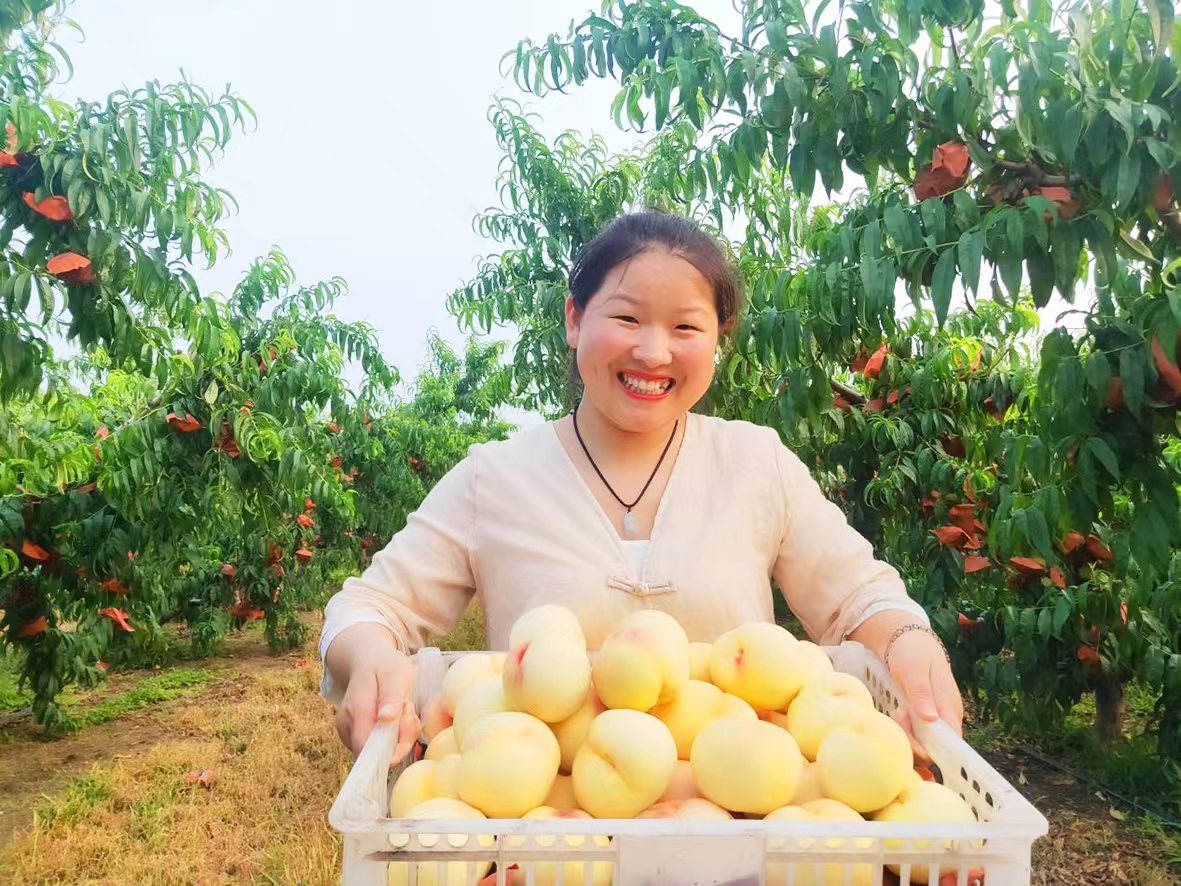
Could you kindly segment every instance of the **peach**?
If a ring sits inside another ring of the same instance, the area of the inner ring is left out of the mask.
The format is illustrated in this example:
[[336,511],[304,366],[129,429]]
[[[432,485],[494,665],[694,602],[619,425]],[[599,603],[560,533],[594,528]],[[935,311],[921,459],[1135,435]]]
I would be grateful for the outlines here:
[[[441,867],[438,861],[430,861],[418,863],[400,862],[390,862],[388,870],[388,886],[407,886],[411,881],[411,867],[416,868],[416,883],[420,886],[463,886],[486,875],[492,865],[492,861],[467,862],[458,860],[447,862]],[[481,819],[486,818],[480,811],[459,800],[451,798],[436,798],[417,805],[408,810],[405,817],[416,819]],[[490,835],[473,835],[455,834],[447,837],[443,847],[463,848],[469,845],[494,846],[494,838]],[[409,843],[409,834],[390,834],[390,841],[396,850],[403,848]],[[469,872],[474,869],[474,877],[469,878]],[[424,843],[432,838],[424,835]]]
[[428,760],[436,760],[458,752],[459,750],[453,727],[447,727],[435,735],[428,745],[424,757]]
[[802,640],[797,643],[795,650],[800,661],[800,667],[806,671],[806,675],[802,679],[803,685],[807,685],[826,674],[832,673],[834,669],[831,660],[821,647],[810,641]]
[[701,728],[707,723],[737,711],[739,716],[748,711],[750,719],[755,719],[754,711],[746,703],[734,696],[728,696],[712,684],[700,681],[688,680],[674,699],[651,709],[650,713],[666,724],[676,743],[679,760],[688,760],[693,742]]
[[[828,864],[799,863],[795,869],[793,882],[799,886],[867,886],[873,882],[874,869],[872,864],[854,864],[833,862]],[[839,802],[827,799],[818,799],[802,805],[794,805],[783,807],[772,812],[764,818],[768,821],[795,821],[799,822],[838,821],[856,822],[864,820],[857,812]],[[767,883],[787,883],[787,865],[783,863],[770,863],[767,867]],[[843,840],[834,838],[825,841],[825,847],[832,849],[845,848]],[[808,848],[814,841],[806,839],[800,841],[801,848]],[[768,839],[769,847],[774,847],[778,838],[772,837]],[[859,842],[870,846],[873,840]],[[816,855],[823,855],[821,849]]]
[[574,809],[578,807],[577,801],[574,794],[572,777],[559,773],[556,777],[552,787],[543,805],[557,809]]
[[602,704],[592,686],[580,708],[570,717],[560,722],[550,724],[551,729],[558,740],[561,751],[561,772],[567,775],[571,772],[575,755],[584,742],[594,719],[606,709]]
[[725,716],[736,715],[734,714],[750,717],[756,717],[758,716],[753,707],[743,699],[735,695],[728,693],[723,693],[723,707]]
[[658,800],[658,804],[671,801],[681,801],[701,796],[694,779],[691,764],[686,760],[678,760],[668,787]]
[[[569,886],[583,886],[588,883],[592,886],[611,886],[613,864],[609,861],[599,862],[573,861],[565,862],[543,861],[529,861],[520,856],[512,861],[520,866],[507,871],[506,882],[512,886],[523,886],[530,882],[535,886],[554,886],[559,883]],[[524,815],[523,819],[590,819],[590,815],[579,809],[562,809],[546,805],[535,808]],[[567,835],[562,837],[563,845],[578,850],[586,844],[588,837],[584,835]],[[534,838],[536,846],[552,847],[560,837],[553,835],[539,835]],[[589,838],[593,846],[606,848],[610,845],[610,838],[604,835],[594,835]],[[506,846],[516,848],[525,845],[526,837],[510,835],[505,838]],[[587,864],[591,867],[589,881],[586,869]],[[531,882],[528,875],[531,870],[532,876]]]
[[600,699],[607,708],[625,708],[646,712],[656,705],[670,702],[689,678],[689,661],[688,640],[682,627],[673,617],[659,610],[638,610],[625,617],[608,636],[593,661],[593,681]]
[[453,754],[441,760],[420,760],[405,768],[398,777],[391,792],[390,803],[390,816],[396,818],[404,817],[408,810],[429,800],[439,798],[457,798],[456,777],[458,769],[459,755]]
[[772,623],[749,623],[722,634],[713,644],[710,663],[711,681],[724,691],[741,697],[757,711],[770,710],[785,710],[811,671],[804,657],[795,650],[799,642],[784,628]]
[[586,641],[578,618],[570,609],[556,604],[545,604],[526,611],[514,623],[510,631],[509,648],[512,649],[525,642],[548,637],[566,637],[575,645],[580,645],[585,651]]
[[459,700],[467,690],[485,677],[500,675],[504,661],[504,654],[491,654],[471,653],[456,659],[449,667],[444,677],[439,695],[444,710],[453,717]]
[[560,755],[557,740],[546,725],[530,715],[518,712],[502,712],[487,715],[476,722],[464,739],[458,775],[458,797],[493,818],[518,817],[543,803],[553,786],[558,770]]
[[558,634],[526,640],[512,648],[507,657],[502,676],[505,698],[514,709],[528,713],[547,723],[561,722],[576,713],[585,702],[591,683],[591,668],[584,646],[571,642],[569,638]]
[[484,717],[496,713],[510,711],[511,707],[504,695],[502,678],[498,675],[491,675],[481,679],[460,698],[452,726],[454,737],[462,753],[466,736],[475,723]]
[[689,642],[690,666],[690,679],[707,682],[710,680],[709,669],[709,663],[712,650],[712,644],[698,641]]
[[702,728],[692,746],[690,761],[697,786],[702,795],[723,808],[737,812],[765,814],[788,803],[797,790],[804,762],[796,743],[789,733],[773,725],[757,719],[733,716],[712,721]]
[[861,813],[869,813],[883,808],[892,802],[913,779],[913,756],[909,740],[904,730],[890,717],[874,710],[863,713],[861,717],[828,732],[820,743],[816,758],[822,788],[825,796],[842,802]]
[[833,729],[857,719],[866,712],[875,710],[872,695],[862,682],[849,674],[830,672],[804,686],[788,708],[786,720],[786,727],[796,739],[806,759],[814,761],[822,739]]
[[[970,808],[958,794],[941,784],[920,780],[910,781],[905,789],[894,801],[873,815],[874,821],[891,822],[914,822],[946,824],[976,824],[976,819]],[[913,884],[927,884],[930,879],[930,872],[927,866],[916,865],[911,867],[910,877]],[[927,850],[929,841],[917,840],[912,843],[915,850],[921,852]],[[885,849],[898,849],[900,841],[886,840]],[[945,841],[942,847],[946,850],[951,850],[951,841]],[[899,866],[891,863],[890,868],[897,874]],[[942,875],[950,872],[944,867],[940,868]]]
[[666,801],[655,804],[642,812],[636,817],[641,819],[650,818],[663,818],[705,820],[728,820],[734,817],[726,810],[704,798],[697,797],[682,800]]
[[434,739],[437,734],[452,725],[453,717],[446,711],[441,698],[436,698],[426,706],[421,723],[420,734],[428,743]]
[[651,805],[665,792],[671,781],[677,759],[676,744],[666,726],[654,716],[634,710],[606,710],[595,718],[585,742],[575,756],[572,772],[574,790],[579,807],[599,818],[629,818]]
[[819,769],[815,762],[805,762],[797,789],[791,800],[791,805],[798,806],[824,798],[823,790],[820,782]]

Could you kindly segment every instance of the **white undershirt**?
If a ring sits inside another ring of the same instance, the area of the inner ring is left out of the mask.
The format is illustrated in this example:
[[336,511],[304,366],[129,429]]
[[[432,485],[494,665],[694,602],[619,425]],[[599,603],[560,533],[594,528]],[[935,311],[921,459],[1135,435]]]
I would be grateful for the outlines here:
[[637,578],[642,575],[643,566],[650,540],[648,539],[643,539],[639,540],[621,540],[625,552]]

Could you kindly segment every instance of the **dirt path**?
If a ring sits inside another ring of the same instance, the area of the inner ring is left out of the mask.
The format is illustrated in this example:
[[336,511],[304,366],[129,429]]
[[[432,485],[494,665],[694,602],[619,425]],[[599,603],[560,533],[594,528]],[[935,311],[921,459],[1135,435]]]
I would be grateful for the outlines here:
[[[283,655],[272,655],[256,634],[242,634],[228,639],[223,654],[188,666],[217,673],[216,677],[189,696],[160,702],[59,738],[48,738],[29,716],[10,718],[9,725],[0,732],[0,847],[10,841],[15,831],[31,824],[34,806],[46,795],[52,796],[97,763],[141,757],[162,741],[196,736],[177,724],[176,712],[192,705],[210,706],[240,697],[243,678],[249,679],[251,675],[290,668],[298,661],[309,661],[309,650],[299,650]],[[115,675],[86,699],[95,702],[128,691],[160,670],[148,670]]]
[[1095,789],[1054,768],[1015,750],[997,750],[982,755],[1049,820],[1050,833],[1036,843],[1033,850],[1034,886],[1080,886],[1092,884],[1135,884],[1141,886],[1181,883],[1181,866],[1170,865],[1169,848],[1165,842],[1138,831],[1131,814],[1124,821],[1114,817],[1111,810],[1124,815],[1124,810],[1099,795]]

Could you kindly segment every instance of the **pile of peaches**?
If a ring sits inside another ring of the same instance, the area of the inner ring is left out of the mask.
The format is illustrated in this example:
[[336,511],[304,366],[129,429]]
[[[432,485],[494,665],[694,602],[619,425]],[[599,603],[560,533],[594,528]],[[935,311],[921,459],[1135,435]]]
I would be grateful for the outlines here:
[[[699,819],[764,818],[769,820],[975,823],[975,816],[960,796],[942,785],[924,780],[916,771],[909,738],[896,721],[877,711],[869,691],[857,678],[835,671],[824,650],[771,623],[749,623],[723,634],[713,644],[690,642],[675,618],[656,610],[638,610],[619,622],[597,651],[589,653],[577,618],[566,608],[549,605],[527,611],[512,628],[508,653],[473,653],[455,660],[446,673],[439,696],[424,713],[425,755],[402,771],[391,792],[390,815],[399,818],[654,818]],[[591,882],[610,882],[610,865],[595,864]],[[852,883],[871,882],[870,865],[856,865]],[[571,863],[564,882],[584,882],[580,863]],[[927,871],[917,866],[911,870],[911,883],[927,883]],[[845,866],[828,865],[837,882],[845,882]]]

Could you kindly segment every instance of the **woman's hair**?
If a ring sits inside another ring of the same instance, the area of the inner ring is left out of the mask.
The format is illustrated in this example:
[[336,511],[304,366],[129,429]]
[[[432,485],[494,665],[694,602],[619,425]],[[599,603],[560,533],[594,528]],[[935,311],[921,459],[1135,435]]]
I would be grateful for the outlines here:
[[569,277],[569,289],[575,305],[581,312],[601,286],[608,272],[617,265],[653,247],[662,247],[692,264],[709,283],[714,295],[719,325],[723,332],[731,328],[741,308],[742,290],[740,278],[722,247],[693,221],[677,215],[654,211],[642,211],[617,217],[595,236],[583,249],[575,261]]

